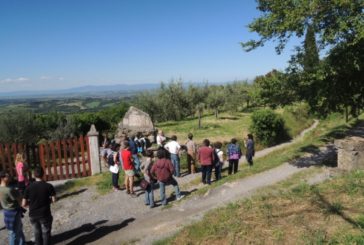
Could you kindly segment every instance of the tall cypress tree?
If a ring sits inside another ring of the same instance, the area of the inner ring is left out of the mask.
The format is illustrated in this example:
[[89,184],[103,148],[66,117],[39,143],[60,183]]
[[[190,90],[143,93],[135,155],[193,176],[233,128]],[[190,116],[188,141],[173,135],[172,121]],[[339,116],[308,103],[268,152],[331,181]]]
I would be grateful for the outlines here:
[[312,72],[318,67],[319,63],[319,56],[317,47],[316,42],[314,27],[310,24],[307,29],[307,30],[304,42],[304,53],[303,57],[302,64],[303,67],[305,72],[311,73]]

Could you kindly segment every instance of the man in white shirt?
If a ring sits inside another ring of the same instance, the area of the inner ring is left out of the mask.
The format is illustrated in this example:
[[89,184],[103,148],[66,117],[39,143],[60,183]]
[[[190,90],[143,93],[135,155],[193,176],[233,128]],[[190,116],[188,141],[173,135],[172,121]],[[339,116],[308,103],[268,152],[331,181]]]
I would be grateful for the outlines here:
[[156,138],[157,144],[159,147],[163,147],[164,142],[166,141],[166,136],[165,138],[164,134],[162,130],[160,130],[159,129],[158,134]]
[[176,177],[180,177],[180,166],[179,155],[179,151],[181,147],[179,143],[177,142],[177,138],[174,134],[171,138],[171,141],[170,141],[164,146],[166,150],[170,153],[172,163],[174,167],[174,174]]

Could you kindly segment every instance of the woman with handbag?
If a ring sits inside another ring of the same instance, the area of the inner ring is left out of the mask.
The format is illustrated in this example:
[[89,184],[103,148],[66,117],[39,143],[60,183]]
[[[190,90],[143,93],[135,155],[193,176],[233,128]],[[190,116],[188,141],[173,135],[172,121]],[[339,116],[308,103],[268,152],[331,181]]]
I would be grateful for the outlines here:
[[144,176],[144,179],[140,182],[140,187],[145,190],[145,205],[149,205],[150,209],[154,207],[154,195],[153,190],[154,180],[151,174],[151,170],[153,163],[153,153],[151,150],[147,150],[146,153],[146,157],[141,166],[142,172]]

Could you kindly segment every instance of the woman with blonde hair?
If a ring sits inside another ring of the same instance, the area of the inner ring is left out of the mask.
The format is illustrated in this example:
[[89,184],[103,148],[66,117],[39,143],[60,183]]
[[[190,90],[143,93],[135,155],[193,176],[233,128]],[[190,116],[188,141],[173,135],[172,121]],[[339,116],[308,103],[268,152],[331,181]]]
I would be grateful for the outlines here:
[[16,172],[17,174],[18,188],[21,193],[23,193],[25,189],[29,184],[29,181],[27,175],[28,169],[25,163],[24,162],[23,154],[19,153],[16,154],[15,162]]

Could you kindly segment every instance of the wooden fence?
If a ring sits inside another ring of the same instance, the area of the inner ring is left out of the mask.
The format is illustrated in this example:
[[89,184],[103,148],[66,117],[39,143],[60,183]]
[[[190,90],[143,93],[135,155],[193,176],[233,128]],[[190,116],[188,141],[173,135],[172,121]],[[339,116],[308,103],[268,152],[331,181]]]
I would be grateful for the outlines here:
[[59,180],[73,178],[83,177],[91,175],[90,154],[88,142],[88,138],[82,136],[78,138],[67,139],[49,142],[45,144],[34,145],[18,144],[0,144],[0,170],[7,170],[12,176],[16,176],[15,165],[15,157],[18,152],[23,153],[26,158],[26,162],[31,169],[33,169],[37,166],[41,165],[45,173],[45,180]]

